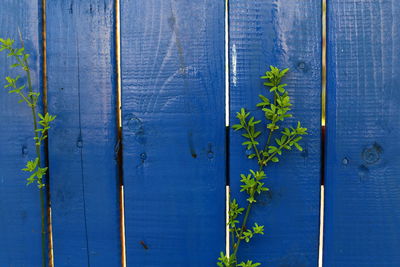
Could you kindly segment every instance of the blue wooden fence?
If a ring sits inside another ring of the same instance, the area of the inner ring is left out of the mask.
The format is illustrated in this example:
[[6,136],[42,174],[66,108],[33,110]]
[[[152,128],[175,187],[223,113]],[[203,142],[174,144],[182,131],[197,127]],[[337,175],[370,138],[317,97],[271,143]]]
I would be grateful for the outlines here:
[[341,266],[382,266],[389,267],[400,266],[400,256],[398,249],[400,242],[400,158],[399,154],[400,144],[398,140],[400,136],[400,80],[399,76],[400,42],[399,28],[400,18],[400,2],[394,0],[376,1],[333,0],[328,2],[328,56],[327,141],[326,188],[325,253],[324,262],[326,267]]
[[[230,181],[232,195],[244,201],[239,193],[239,174],[252,167],[251,162],[244,159],[240,136],[225,129],[225,106],[229,104],[230,123],[235,123],[235,112],[242,107],[255,107],[255,96],[265,90],[259,78],[270,65],[292,69],[286,79],[294,106],[295,120],[301,120],[311,133],[304,140],[304,151],[291,153],[267,174],[270,190],[251,218],[266,225],[265,237],[253,241],[251,247],[244,245],[239,257],[254,259],[272,267],[295,266],[318,267],[321,168],[325,165],[324,267],[400,266],[400,232],[399,151],[400,123],[398,113],[400,108],[399,43],[400,3],[394,0],[328,0],[327,113],[327,130],[325,154],[321,154],[322,1],[230,0],[227,15],[225,1],[205,0],[192,1],[184,0],[90,0],[86,1],[58,0],[45,1],[7,0],[1,3],[0,37],[18,39],[18,27],[29,51],[34,85],[45,96],[43,108],[58,117],[50,132],[46,152],[50,169],[48,188],[53,242],[54,266],[76,267],[89,266],[121,267],[126,249],[126,265],[134,267],[189,266],[196,267],[215,266],[219,252],[225,250],[225,184]],[[26,187],[21,167],[34,153],[31,131],[32,124],[29,110],[5,90],[0,90],[0,267],[35,267],[41,265],[40,208],[39,192],[35,186]],[[0,78],[11,74],[9,58],[0,54]],[[225,72],[228,65],[230,103],[225,103]],[[120,73],[118,67],[117,22],[120,26]],[[120,210],[120,186],[124,183],[124,214]],[[121,218],[125,214],[125,244],[121,242]],[[121,75],[121,109],[118,100],[118,75]],[[225,60],[225,41],[228,42],[229,57]],[[116,15],[116,4],[121,10],[119,22]],[[224,40],[227,25],[229,38]],[[118,128],[120,111],[122,128]]]
[[127,266],[211,266],[219,252],[225,249],[225,233],[225,150],[224,25],[224,2],[211,0],[191,1],[122,1],[121,12],[121,39],[123,150],[126,232]]
[[58,116],[49,135],[50,194],[51,198],[54,248],[54,266],[118,266],[120,259],[118,187],[119,181],[118,177],[117,158],[114,149],[117,143],[116,96],[114,6],[113,0],[74,1],[47,1],[47,29],[47,69],[48,91],[48,111]]

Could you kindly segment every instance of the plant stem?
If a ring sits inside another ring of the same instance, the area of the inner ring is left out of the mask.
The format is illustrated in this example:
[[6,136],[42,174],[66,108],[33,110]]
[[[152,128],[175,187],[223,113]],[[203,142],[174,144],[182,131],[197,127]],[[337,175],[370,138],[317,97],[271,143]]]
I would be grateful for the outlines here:
[[267,150],[269,143],[270,145],[270,139],[271,141],[272,134],[274,130],[270,130],[270,131],[266,145],[265,150]]
[[[268,147],[270,143],[271,138],[274,130],[270,129],[269,135],[267,141],[267,142],[265,146],[264,151],[268,151]],[[263,162],[267,163],[265,161],[265,157],[263,153],[262,162],[265,163]]]
[[[44,190],[42,186],[39,190],[40,199],[41,213],[41,236],[42,258],[42,267],[46,267],[46,235],[45,220],[45,216],[46,208],[44,198]],[[30,96],[31,107],[33,120],[33,124],[35,139],[36,155],[38,159],[38,166],[41,166],[41,157],[40,144],[41,143],[37,144],[38,136],[37,128],[38,129],[37,121],[36,104],[33,96]],[[31,79],[31,75],[27,60],[24,57],[24,65],[23,69],[24,69],[27,75],[28,85],[28,89],[30,93],[33,93],[32,83]],[[24,43],[21,37],[22,48],[24,48]],[[42,181],[39,182],[42,183]]]
[[41,237],[42,255],[42,266],[45,267],[46,267],[46,243],[46,237],[45,218],[45,207],[44,194],[44,190],[42,187],[39,192],[40,196],[41,214]]
[[[39,189],[40,198],[41,214],[41,233],[42,259],[42,267],[46,267],[46,239],[45,218],[45,210],[46,210],[44,198],[44,191],[43,187]],[[33,118],[34,132],[36,138],[38,138],[38,133],[36,130],[38,129],[37,124],[36,109],[35,105],[31,105],[32,114]],[[36,150],[36,155],[39,160],[38,161],[38,166],[41,166],[41,157],[40,144],[35,144]],[[29,87],[29,91],[32,92],[31,80],[30,73],[29,69],[26,71],[27,73]],[[31,101],[33,101],[33,97],[31,97]]]
[[[267,142],[265,146],[264,151],[268,151],[268,147],[270,143],[271,138],[274,131],[275,130],[271,129],[270,130],[268,137]],[[274,104],[276,107],[277,98],[277,94],[275,91],[274,96]],[[265,160],[265,156],[263,154],[263,160],[262,158],[263,162]],[[276,124],[276,122],[273,122],[273,126],[277,125]],[[275,86],[277,86],[276,84]]]
[[235,233],[231,232],[231,239],[232,241],[231,242],[233,243],[231,249],[234,249],[233,245],[234,246],[235,245],[235,241],[234,234]]
[[[246,227],[247,222],[252,206],[253,203],[249,203],[247,207],[245,215],[243,219],[243,221],[240,232],[237,239],[237,243],[234,243],[234,251],[230,256],[230,257],[234,257],[236,260],[237,253],[241,242],[241,238]],[[260,161],[259,165],[260,167],[260,171],[263,171],[263,167],[264,167]],[[234,264],[237,265],[237,263]],[[234,242],[234,239],[233,240]]]
[[236,242],[233,254],[231,254],[231,258],[232,256],[236,258],[236,255],[241,241],[241,237],[243,233],[245,228],[246,228],[246,225],[249,215],[252,205],[252,203],[249,203],[246,210],[245,217],[244,217],[240,233],[238,239],[237,244]]

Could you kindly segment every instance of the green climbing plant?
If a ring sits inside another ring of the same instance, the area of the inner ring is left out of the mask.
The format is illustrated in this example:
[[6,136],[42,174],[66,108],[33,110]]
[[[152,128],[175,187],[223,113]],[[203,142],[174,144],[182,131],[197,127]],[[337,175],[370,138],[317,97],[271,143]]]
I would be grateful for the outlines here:
[[[248,222],[251,211],[261,193],[270,190],[265,185],[264,181],[267,177],[266,170],[269,165],[278,162],[284,151],[288,151],[294,148],[300,151],[304,150],[299,143],[303,135],[307,135],[307,128],[302,127],[299,121],[295,127],[281,127],[279,124],[288,118],[292,117],[290,97],[285,88],[288,84],[282,83],[282,79],[289,69],[285,69],[281,70],[270,65],[270,70],[261,78],[267,81],[263,83],[268,88],[271,95],[269,98],[264,95],[258,95],[261,101],[256,105],[264,114],[266,122],[264,127],[256,126],[262,123],[262,120],[257,120],[244,107],[237,113],[236,117],[239,123],[231,127],[236,131],[241,131],[245,140],[242,144],[247,149],[247,158],[257,161],[258,169],[250,169],[248,173],[240,175],[241,187],[240,192],[244,192],[247,196],[247,207],[240,207],[236,199],[230,200],[229,211],[229,219],[228,223],[230,235],[231,250],[230,256],[221,251],[217,264],[220,267],[255,267],[262,264],[250,260],[244,261],[239,261],[237,257],[241,242],[250,242],[255,236],[264,235],[264,226],[257,223],[249,227]],[[262,131],[257,129],[265,129]],[[259,143],[264,143],[263,146]]]
[[5,39],[0,38],[0,52],[5,51],[8,57],[12,58],[14,62],[10,67],[13,68],[20,68],[26,76],[26,82],[24,82],[20,75],[16,76],[13,78],[9,76],[5,77],[7,84],[3,87],[7,88],[9,93],[17,95],[19,98],[19,103],[24,103],[32,110],[33,128],[33,138],[35,147],[36,157],[26,162],[26,166],[21,170],[27,173],[27,185],[35,183],[39,189],[41,206],[41,224],[42,246],[42,266],[46,267],[46,232],[45,219],[46,211],[44,190],[45,184],[45,179],[48,167],[44,165],[42,158],[41,151],[44,141],[47,137],[48,130],[50,129],[50,123],[57,117],[51,115],[48,113],[42,114],[37,112],[38,104],[40,97],[40,93],[34,90],[32,85],[31,72],[29,65],[29,54],[26,53],[24,43],[22,38],[20,35],[21,47],[18,48],[14,47],[15,41],[9,38]]

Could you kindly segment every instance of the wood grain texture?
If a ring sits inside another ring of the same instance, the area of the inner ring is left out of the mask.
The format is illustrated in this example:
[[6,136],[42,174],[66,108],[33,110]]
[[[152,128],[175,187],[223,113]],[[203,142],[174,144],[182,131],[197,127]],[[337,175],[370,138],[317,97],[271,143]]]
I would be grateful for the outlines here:
[[190,266],[195,267],[214,266],[220,251],[224,251],[225,171],[224,77],[224,2],[211,0],[192,1],[184,0],[163,1],[159,0],[139,1],[121,0],[122,70],[122,85],[124,172],[127,266]]
[[[263,266],[277,267],[282,266],[317,266],[318,258],[320,179],[320,164],[321,58],[321,1],[308,0],[304,1],[238,0],[231,0],[229,8],[230,12],[230,91],[231,125],[237,123],[236,112],[243,107],[255,114],[261,120],[264,116],[263,112],[255,108],[260,93],[269,95],[260,78],[272,65],[282,68],[289,67],[290,71],[284,81],[289,84],[288,89],[292,101],[294,118],[290,120],[291,124],[301,121],[303,125],[309,129],[309,135],[302,140],[303,152],[294,151],[285,153],[278,165],[270,165],[266,170],[267,176],[266,185],[272,190],[259,198],[250,215],[250,225],[256,222],[265,226],[265,236],[255,237],[249,245],[243,243],[237,258],[241,261],[251,260],[261,262]],[[240,202],[245,205],[244,193],[240,193],[240,174],[249,172],[249,168],[258,169],[256,161],[246,160],[245,149],[241,144],[244,140],[239,133],[231,131],[230,146],[230,180],[232,197],[239,198]],[[265,145],[267,137],[263,137],[261,144]]]
[[[18,104],[19,97],[13,94],[9,94],[3,87],[7,82],[3,79],[7,76],[16,77],[18,74],[25,78],[23,71],[9,68],[9,65],[16,63],[11,58],[7,58],[5,50],[0,55],[0,170],[0,265],[17,267],[28,266],[41,266],[42,261],[41,248],[41,215],[39,191],[35,185],[26,186],[27,175],[21,170],[28,160],[33,160],[36,156],[33,137],[33,125],[31,109],[24,103]],[[1,3],[0,13],[1,19],[0,38],[11,38],[16,40],[15,46],[20,47],[18,27],[23,35],[27,52],[31,54],[30,61],[30,66],[32,70],[32,80],[35,91],[40,91],[41,83],[41,55],[40,24],[41,18],[39,1],[32,1],[24,0],[18,1],[6,0]]]
[[49,134],[49,155],[51,175],[51,199],[53,219],[54,257],[55,266],[119,266],[121,261],[120,252],[117,164],[114,149],[117,141],[116,116],[116,103],[114,43],[114,0],[69,1],[53,0],[47,2],[48,105],[49,113],[58,116]]
[[328,2],[328,80],[327,153],[325,215],[324,267],[371,266],[389,267],[400,266],[400,255],[398,251],[400,244],[400,163],[399,149],[400,127],[399,107],[400,101],[400,67],[399,63],[400,57],[400,2],[393,0],[333,0]]

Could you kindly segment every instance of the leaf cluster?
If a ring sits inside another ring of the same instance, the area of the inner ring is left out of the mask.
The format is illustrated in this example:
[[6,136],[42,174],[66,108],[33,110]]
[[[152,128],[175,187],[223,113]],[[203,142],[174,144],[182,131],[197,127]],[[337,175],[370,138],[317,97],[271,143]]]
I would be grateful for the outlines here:
[[35,136],[34,139],[36,142],[34,143],[38,146],[40,146],[41,145],[43,140],[47,138],[47,132],[50,128],[50,122],[54,121],[56,117],[56,116],[49,115],[49,113],[46,113],[44,116],[40,113],[38,113],[38,117],[40,118],[39,125],[40,125],[44,128],[39,128],[39,127],[34,131],[40,133],[40,136]]
[[220,256],[218,259],[217,266],[222,267],[256,267],[262,265],[259,263],[253,263],[253,262],[249,260],[246,262],[242,262],[238,264],[236,263],[236,259],[233,258],[235,257],[229,256],[231,257],[226,256],[223,252],[220,252]]
[[9,67],[14,68],[21,68],[26,73],[27,79],[27,84],[23,83],[20,74],[13,78],[8,75],[5,79],[7,83],[3,88],[7,88],[9,93],[16,94],[20,98],[19,103],[26,103],[28,107],[32,109],[34,128],[34,138],[36,149],[36,156],[35,160],[31,160],[26,163],[26,167],[21,170],[31,173],[30,177],[26,179],[28,185],[36,181],[40,190],[44,187],[43,178],[46,174],[48,167],[41,167],[41,162],[40,147],[42,143],[47,137],[47,133],[50,128],[50,123],[55,120],[56,116],[53,116],[48,113],[45,114],[37,113],[36,110],[40,96],[40,92],[35,92],[32,87],[30,70],[28,62],[30,55],[26,53],[23,42],[21,37],[22,48],[15,48],[14,45],[15,41],[9,38],[5,39],[0,38],[0,51],[6,51],[8,57],[14,58],[14,63]]
[[266,174],[262,171],[256,171],[250,170],[250,174],[247,175],[241,174],[241,180],[240,180],[242,183],[240,192],[246,192],[248,195],[247,201],[250,203],[255,203],[256,201],[254,197],[257,192],[258,196],[261,192],[270,190],[266,187],[265,187],[263,182],[260,182],[266,178]]
[[[8,51],[7,57],[11,57],[15,60],[14,64],[10,65],[11,68],[15,68],[20,67],[28,74],[28,78],[30,81],[30,69],[28,65],[28,59],[30,55],[25,52],[25,47],[18,48],[14,48],[13,45],[15,41],[9,38],[5,39],[0,38],[0,51]],[[26,91],[26,84],[18,85],[21,76],[19,75],[14,78],[8,76],[4,79],[6,79],[7,83],[3,88],[9,88],[9,93],[17,94],[20,98],[19,103],[25,102],[30,107],[36,107],[39,99],[40,93],[34,92],[29,87]]]
[[23,171],[31,173],[30,177],[28,178],[27,179],[27,185],[28,185],[35,182],[36,180],[39,189],[43,188],[45,185],[43,182],[43,178],[46,174],[48,167],[41,168],[39,165],[40,160],[37,156],[34,160],[28,161],[25,168],[22,169]]
[[18,61],[10,66],[12,68],[21,67],[23,70],[28,71],[29,69],[28,63],[28,59],[30,56],[29,54],[25,53],[25,49],[24,47],[18,48],[14,48],[13,46],[15,42],[15,40],[8,38],[9,39],[4,39],[0,38],[0,52],[4,50],[8,51],[7,57],[13,57]]
[[246,140],[242,143],[249,152],[248,159],[256,158],[259,165],[266,166],[270,161],[275,162],[279,161],[278,155],[282,155],[282,149],[290,150],[294,145],[298,150],[302,151],[302,147],[297,143],[302,139],[300,135],[307,135],[307,129],[302,127],[299,121],[296,128],[291,127],[285,128],[281,131],[281,136],[275,139],[275,144],[271,144],[271,140],[272,136],[276,130],[280,129],[278,123],[293,116],[289,112],[292,106],[288,92],[285,88],[288,84],[282,84],[280,79],[287,73],[288,69],[280,70],[278,68],[271,66],[271,70],[266,72],[266,75],[260,78],[269,80],[263,84],[271,87],[269,91],[273,93],[273,102],[263,95],[258,95],[261,100],[257,105],[264,112],[264,116],[267,122],[266,127],[269,133],[264,150],[258,148],[259,143],[258,139],[262,136],[260,131],[256,129],[256,125],[261,123],[261,120],[258,120],[243,108],[236,115],[240,123],[232,126],[235,131],[242,130],[242,135]]
[[229,257],[222,252],[220,252],[220,257],[218,259],[217,266],[222,267],[234,267],[236,264],[236,259],[233,257]]

